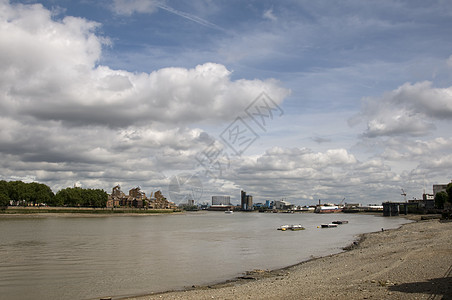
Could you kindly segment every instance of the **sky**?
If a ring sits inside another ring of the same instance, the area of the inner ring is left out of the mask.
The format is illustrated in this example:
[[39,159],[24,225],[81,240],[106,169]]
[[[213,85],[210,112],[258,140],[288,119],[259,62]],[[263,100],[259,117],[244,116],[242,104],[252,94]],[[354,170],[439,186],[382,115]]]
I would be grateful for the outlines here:
[[283,199],[298,205],[312,205],[319,202],[378,203],[385,201],[403,201],[402,188],[408,199],[421,198],[423,192],[432,193],[432,185],[449,183],[452,177],[452,1],[315,1],[199,0],[189,1],[157,0],[71,1],[67,0],[29,1],[0,0],[0,179],[45,183],[55,192],[66,187],[100,188],[109,192],[118,183],[125,192],[138,186],[149,195],[158,190],[178,205],[191,197],[198,203],[209,202],[212,195],[230,195],[233,203],[238,203],[241,189],[254,196],[254,202]]

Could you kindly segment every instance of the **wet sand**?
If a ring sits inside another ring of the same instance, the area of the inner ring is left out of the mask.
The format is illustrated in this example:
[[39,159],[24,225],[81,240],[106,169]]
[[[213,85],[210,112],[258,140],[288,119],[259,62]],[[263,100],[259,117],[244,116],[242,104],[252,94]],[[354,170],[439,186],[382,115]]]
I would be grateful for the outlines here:
[[137,300],[160,299],[452,299],[452,222],[442,223],[437,220],[428,220],[406,224],[398,229],[362,235],[357,245],[351,245],[349,250],[338,254],[312,260],[284,269],[272,271],[257,270],[249,272],[239,279],[224,283],[208,286],[195,287],[182,291],[176,291],[132,298]]

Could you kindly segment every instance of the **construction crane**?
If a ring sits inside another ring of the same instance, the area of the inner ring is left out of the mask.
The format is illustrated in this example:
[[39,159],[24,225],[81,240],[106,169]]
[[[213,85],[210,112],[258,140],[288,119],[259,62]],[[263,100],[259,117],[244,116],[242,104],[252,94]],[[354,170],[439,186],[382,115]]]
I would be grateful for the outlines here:
[[403,188],[401,189],[402,191],[401,195],[404,196],[404,202],[407,202],[406,197],[407,195]]
[[339,206],[341,206],[344,201],[346,198],[344,197],[338,205]]

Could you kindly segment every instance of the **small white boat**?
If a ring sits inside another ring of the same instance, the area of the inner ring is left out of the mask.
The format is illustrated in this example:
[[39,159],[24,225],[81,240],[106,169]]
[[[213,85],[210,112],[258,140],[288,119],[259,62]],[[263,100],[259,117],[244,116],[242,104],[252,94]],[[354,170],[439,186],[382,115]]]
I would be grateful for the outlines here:
[[289,229],[290,229],[290,225],[282,225],[278,228],[276,229],[279,230],[285,231]]
[[331,223],[329,224],[321,224],[321,228],[333,228],[339,226],[336,224]]
[[226,210],[225,213],[228,214],[233,214],[233,211],[231,210]]
[[300,230],[304,230],[306,229],[299,224],[295,225],[283,225],[276,229],[279,230],[285,231],[288,230],[296,231]]
[[291,225],[290,228],[292,231],[305,230],[305,228],[299,224],[295,225]]

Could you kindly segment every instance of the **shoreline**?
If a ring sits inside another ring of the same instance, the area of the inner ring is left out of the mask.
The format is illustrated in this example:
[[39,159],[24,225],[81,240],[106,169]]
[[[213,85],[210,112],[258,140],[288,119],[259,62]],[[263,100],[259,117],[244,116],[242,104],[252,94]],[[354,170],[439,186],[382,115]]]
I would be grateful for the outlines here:
[[[433,299],[438,296],[442,299],[452,299],[452,266],[452,223],[442,223],[436,219],[424,220],[418,215],[403,216],[415,222],[404,224],[396,229],[360,234],[353,243],[343,248],[344,252],[314,258],[285,267],[273,270],[254,270],[232,279],[207,285],[187,287],[183,289],[124,297],[113,297],[112,299],[144,300],[157,299],[298,299],[366,299],[370,298],[381,299]],[[422,266],[421,270],[416,266]]]
[[177,211],[166,209],[114,209],[96,208],[74,207],[15,207],[13,208],[9,208],[5,210],[0,210],[0,218],[5,217],[30,217],[34,218],[45,217],[100,217],[123,216],[144,216],[167,215],[172,215],[186,213],[183,211]]

